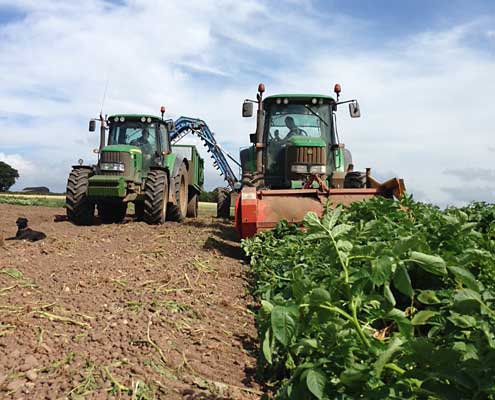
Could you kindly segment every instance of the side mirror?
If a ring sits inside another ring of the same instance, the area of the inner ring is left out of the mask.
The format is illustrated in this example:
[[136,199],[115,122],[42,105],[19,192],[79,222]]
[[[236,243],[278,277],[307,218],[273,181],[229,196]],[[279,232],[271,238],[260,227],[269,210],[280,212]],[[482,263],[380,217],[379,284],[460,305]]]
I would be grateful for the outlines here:
[[253,103],[245,101],[243,104],[242,109],[242,116],[245,117],[252,117],[253,115]]
[[168,120],[167,122],[166,120],[166,125],[168,132],[174,131],[175,129],[175,122],[172,120]]
[[349,103],[349,111],[351,118],[358,118],[361,116],[360,111],[360,107],[358,101]]
[[256,143],[256,138],[257,140],[256,135],[257,137],[256,133],[253,133],[249,135],[250,137],[250,142],[254,144]]
[[89,121],[89,130],[90,132],[94,132],[96,129],[96,121],[93,119]]

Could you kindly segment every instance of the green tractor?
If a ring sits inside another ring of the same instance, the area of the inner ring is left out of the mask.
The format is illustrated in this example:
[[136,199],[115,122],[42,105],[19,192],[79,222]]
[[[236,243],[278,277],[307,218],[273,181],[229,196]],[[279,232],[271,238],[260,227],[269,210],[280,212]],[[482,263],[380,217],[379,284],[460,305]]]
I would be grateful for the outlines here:
[[[100,116],[100,147],[94,151],[99,155],[97,165],[84,165],[82,160],[73,167],[68,179],[66,193],[66,206],[68,219],[77,225],[92,225],[96,207],[102,223],[113,223],[122,221],[126,214],[128,203],[134,203],[136,218],[151,224],[160,224],[167,220],[181,221],[186,217],[196,217],[198,213],[198,199],[203,187],[204,177],[204,163],[195,146],[171,146],[170,133],[176,128],[173,120],[163,120],[164,107],[162,107],[162,118],[150,115],[124,114],[113,115],[107,118]],[[90,120],[89,131],[96,131],[96,120]]]
[[365,171],[354,171],[351,154],[340,140],[337,132],[336,113],[340,105],[347,104],[352,118],[360,117],[360,109],[357,100],[338,101],[341,90],[339,83],[334,88],[337,98],[322,94],[280,94],[262,98],[266,86],[259,84],[256,100],[246,100],[243,104],[243,117],[253,116],[253,104],[257,105],[256,132],[250,135],[251,146],[242,150],[240,154],[242,170],[242,189],[237,201],[235,210],[236,226],[242,238],[250,237],[262,231],[274,228],[282,220],[286,220],[290,223],[299,224],[310,211],[322,216],[327,204],[336,206],[339,204],[348,205],[352,202],[366,200],[376,196],[400,198],[405,190],[404,183],[401,179],[393,178],[384,183],[379,182],[371,176],[369,167]]

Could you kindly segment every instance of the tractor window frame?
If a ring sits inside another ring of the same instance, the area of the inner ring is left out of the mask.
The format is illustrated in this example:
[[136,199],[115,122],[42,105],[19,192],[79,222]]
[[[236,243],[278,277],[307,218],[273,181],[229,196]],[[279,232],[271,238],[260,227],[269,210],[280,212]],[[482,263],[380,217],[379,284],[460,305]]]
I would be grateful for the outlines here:
[[159,133],[160,140],[160,144],[161,150],[165,152],[169,152],[171,148],[170,137],[170,135],[166,126],[164,122],[160,122],[159,127],[160,135]]

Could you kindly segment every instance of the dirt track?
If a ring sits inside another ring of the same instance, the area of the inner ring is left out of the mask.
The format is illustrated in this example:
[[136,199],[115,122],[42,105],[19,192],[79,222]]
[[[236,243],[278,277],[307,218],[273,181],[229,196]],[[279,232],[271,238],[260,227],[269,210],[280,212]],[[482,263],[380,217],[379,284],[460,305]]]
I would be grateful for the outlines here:
[[0,245],[0,398],[25,399],[103,399],[107,398],[158,399],[176,399],[259,398],[259,388],[254,380],[256,362],[253,345],[255,336],[254,317],[248,308],[251,303],[245,279],[245,264],[241,260],[237,237],[231,225],[207,216],[181,224],[169,223],[162,226],[151,226],[133,221],[124,224],[77,227],[67,222],[54,222],[55,214],[64,214],[64,209],[0,205],[0,238],[15,235],[15,221],[18,216],[27,216],[32,228],[44,231],[48,236],[45,241],[34,243],[7,241]]

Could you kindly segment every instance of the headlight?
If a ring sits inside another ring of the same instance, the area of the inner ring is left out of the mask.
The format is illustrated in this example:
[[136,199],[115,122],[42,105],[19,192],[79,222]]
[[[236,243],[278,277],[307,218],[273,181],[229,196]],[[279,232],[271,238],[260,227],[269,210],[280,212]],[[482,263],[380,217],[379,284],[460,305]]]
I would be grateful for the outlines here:
[[102,163],[100,167],[102,171],[121,171],[121,172],[125,171],[125,167],[124,164],[120,163]]
[[310,167],[310,173],[315,174],[326,174],[326,166],[324,165],[315,165]]
[[303,174],[306,173],[308,173],[308,166],[306,165],[292,165],[291,168],[291,172]]

